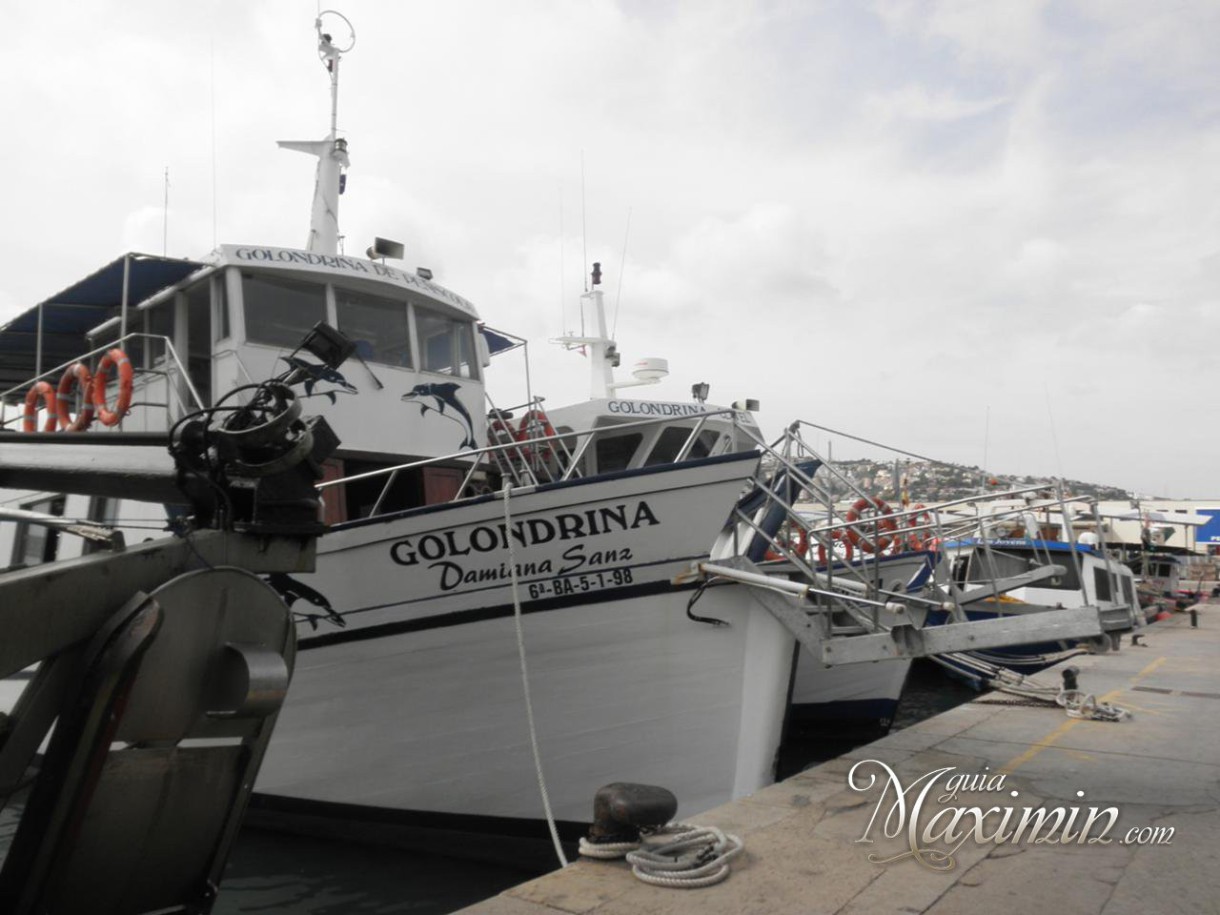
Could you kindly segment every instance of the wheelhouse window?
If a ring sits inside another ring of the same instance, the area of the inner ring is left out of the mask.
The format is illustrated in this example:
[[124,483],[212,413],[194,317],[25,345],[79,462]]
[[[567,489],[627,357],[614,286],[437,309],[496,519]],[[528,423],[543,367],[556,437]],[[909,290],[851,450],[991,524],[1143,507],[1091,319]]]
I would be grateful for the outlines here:
[[1094,585],[1098,601],[1110,601],[1113,599],[1110,576],[1104,569],[1095,567],[1093,570],[1094,576]]
[[[643,465],[648,466],[670,463],[674,461],[694,430],[689,427],[667,427],[661,432],[656,444]],[[696,459],[708,456],[719,437],[719,432],[704,429],[695,440],[686,455],[686,459]]]
[[416,324],[420,342],[422,370],[471,378],[477,378],[472,324],[468,321],[459,321],[417,306],[416,311]]
[[595,445],[598,473],[607,473],[627,469],[643,438],[642,432],[631,432],[614,435],[605,435],[600,433]]
[[291,348],[295,348],[316,323],[327,319],[325,286],[267,277],[242,274],[242,288],[247,339],[251,342]]
[[410,368],[412,364],[407,309],[405,302],[345,290],[335,289],[338,328],[356,345],[356,354],[366,361]]

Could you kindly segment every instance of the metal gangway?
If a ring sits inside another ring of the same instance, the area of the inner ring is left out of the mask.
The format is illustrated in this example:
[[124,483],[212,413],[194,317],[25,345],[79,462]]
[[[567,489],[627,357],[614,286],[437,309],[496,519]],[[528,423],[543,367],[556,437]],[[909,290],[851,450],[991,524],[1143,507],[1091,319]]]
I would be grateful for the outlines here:
[[[710,585],[729,581],[752,588],[754,596],[821,664],[831,665],[928,656],[1045,641],[1104,638],[1100,607],[1090,604],[1069,608],[1014,602],[1004,604],[1005,614],[992,619],[968,620],[967,611],[977,602],[999,600],[1006,592],[1063,574],[1064,568],[1047,553],[1044,562],[1020,574],[968,584],[955,580],[944,547],[969,538],[988,551],[987,533],[997,525],[1052,508],[1066,514],[1067,499],[1060,484],[1042,484],[925,505],[890,507],[865,491],[811,446],[800,432],[806,423],[793,422],[776,441],[755,441],[763,456],[760,470],[707,561],[696,565],[689,576]],[[848,500],[835,495],[834,489],[848,492]]]

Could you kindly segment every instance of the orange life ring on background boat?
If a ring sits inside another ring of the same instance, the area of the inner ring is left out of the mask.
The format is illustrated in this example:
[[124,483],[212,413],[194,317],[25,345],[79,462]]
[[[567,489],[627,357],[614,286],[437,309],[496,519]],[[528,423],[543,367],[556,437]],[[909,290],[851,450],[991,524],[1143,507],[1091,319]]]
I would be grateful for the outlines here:
[[[789,552],[799,557],[806,557],[808,549],[808,536],[806,530],[798,525],[788,529],[786,542]],[[778,549],[768,548],[763,556],[766,561],[778,561],[786,558]],[[777,541],[783,534],[782,530],[777,536]]]
[[[531,409],[524,414],[518,427],[516,438],[522,443],[521,450],[522,454],[526,460],[532,459],[535,449],[528,444],[532,439],[557,435],[545,412],[540,409],[536,410]],[[536,448],[539,456],[545,458],[548,454],[558,460],[558,453],[555,441],[541,442]]]
[[[58,419],[58,426],[61,431],[79,432],[87,429],[94,421],[94,406],[92,400],[92,376],[87,367],[79,361],[69,366],[59,381],[56,395]],[[82,396],[81,408],[75,419],[71,418],[72,392],[74,386],[78,387]]]
[[[134,371],[128,358],[121,349],[112,348],[103,357],[93,378],[92,403],[98,418],[105,426],[117,425],[130,409]],[[114,410],[108,409],[106,400],[107,376],[112,367],[117,370],[119,391]]]
[[[897,529],[897,523],[889,516],[893,513],[887,503],[877,497],[862,497],[856,501],[844,516],[846,528],[845,537],[853,546],[859,546],[862,551],[870,553],[881,553],[891,544],[893,537],[881,535],[881,531],[892,532]],[[871,509],[876,514],[866,519],[872,525],[877,535],[875,542],[862,535],[852,524],[865,518],[865,513]]]
[[38,402],[40,398],[48,412],[42,431],[50,432],[56,430],[58,422],[57,402],[54,389],[47,381],[37,381],[30,389],[25,397],[22,427],[24,432],[37,432]]
[[[921,527],[932,524],[933,519],[923,503],[919,503],[912,507],[913,514],[910,518],[907,526],[911,528]],[[935,534],[931,529],[922,531],[912,531],[907,534],[905,540],[911,550],[924,550],[926,542],[930,541]]]
[[[845,537],[840,536],[841,532],[835,531],[832,538],[842,543],[843,555],[833,557],[835,561],[851,562],[854,552],[852,542]],[[828,556],[825,545],[819,541],[817,552],[819,565],[824,566],[828,565]]]

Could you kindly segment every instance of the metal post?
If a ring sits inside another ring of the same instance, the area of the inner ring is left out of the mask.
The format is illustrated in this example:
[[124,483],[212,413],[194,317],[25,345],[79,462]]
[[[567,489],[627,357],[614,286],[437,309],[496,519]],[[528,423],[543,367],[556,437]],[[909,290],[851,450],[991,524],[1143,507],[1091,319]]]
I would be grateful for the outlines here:
[[43,303],[38,304],[37,328],[36,343],[36,356],[35,377],[40,377],[42,373],[42,350],[43,328]]
[[130,253],[124,256],[122,293],[121,308],[120,331],[119,338],[120,342],[126,337],[127,331],[127,319],[130,273]]

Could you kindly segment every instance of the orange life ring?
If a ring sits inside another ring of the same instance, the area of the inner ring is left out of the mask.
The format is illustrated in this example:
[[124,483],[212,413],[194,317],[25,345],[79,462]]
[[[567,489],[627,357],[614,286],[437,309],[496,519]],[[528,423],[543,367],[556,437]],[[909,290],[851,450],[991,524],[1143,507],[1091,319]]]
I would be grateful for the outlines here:
[[[807,556],[808,546],[808,536],[806,530],[799,525],[794,527],[789,527],[786,541],[789,552],[799,557]],[[777,561],[786,558],[778,549],[768,548],[763,556],[766,561]]]
[[[552,436],[556,435],[556,431],[550,422],[545,412],[539,409],[527,411],[519,424],[516,437],[518,441],[522,442],[521,452],[525,459],[529,461],[533,456],[534,450],[528,443],[535,438]],[[544,457],[548,454],[558,459],[558,453],[555,440],[538,444],[537,449],[539,456]]]
[[[843,557],[834,556],[835,561],[851,562],[854,550],[851,541],[844,537],[840,536],[840,532],[836,531],[832,535],[834,540],[839,540],[843,548]],[[825,545],[819,541],[817,549],[819,565],[824,566],[828,565],[828,556]]]
[[489,415],[488,430],[488,439],[489,445],[504,445],[517,441],[517,435],[508,419],[501,411],[495,411]]
[[[912,531],[907,534],[905,540],[910,549],[916,551],[925,549],[925,543],[931,540],[933,532],[929,530],[922,531]],[[907,526],[911,528],[923,527],[933,522],[931,515],[925,510],[926,506],[922,502],[913,506],[912,511],[916,512],[910,518]]]
[[[893,532],[898,528],[894,519],[887,517],[893,513],[888,504],[879,498],[862,497],[856,501],[844,516],[846,527],[845,537],[854,546],[859,546],[862,551],[870,553],[880,553],[889,546],[893,537],[880,535],[880,531]],[[875,542],[862,535],[851,523],[864,519],[864,512],[870,509],[878,513],[870,521],[878,535]]]
[[[117,425],[130,408],[134,371],[128,358],[121,349],[113,348],[103,357],[93,378],[92,403],[98,418],[105,426]],[[112,368],[117,369],[119,389],[118,397],[113,411],[108,408],[106,401],[107,375]]]
[[[59,381],[56,397],[57,401],[58,426],[61,431],[79,432],[85,430],[92,424],[94,417],[94,406],[92,402],[92,377],[87,366],[80,362],[76,362],[67,369]],[[71,419],[72,391],[74,386],[78,386],[82,394],[82,403],[81,408],[75,419]]]
[[30,389],[25,397],[22,427],[24,432],[32,432],[37,431],[38,400],[41,399],[47,411],[47,415],[42,431],[50,432],[55,431],[58,425],[57,403],[54,389],[47,381],[38,381]]

